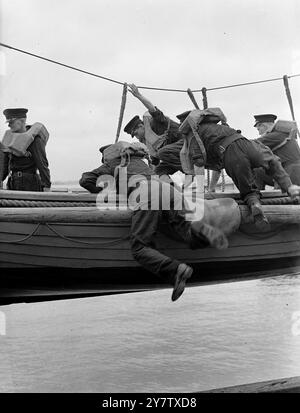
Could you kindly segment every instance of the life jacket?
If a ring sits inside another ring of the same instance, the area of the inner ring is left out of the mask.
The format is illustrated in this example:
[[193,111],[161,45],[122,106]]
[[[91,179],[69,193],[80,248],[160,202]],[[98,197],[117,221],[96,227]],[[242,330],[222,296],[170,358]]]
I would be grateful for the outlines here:
[[285,138],[282,142],[272,149],[273,152],[279,149],[288,143],[289,141],[293,139],[297,139],[297,134],[298,130],[296,121],[277,120],[270,132],[279,132],[283,133],[288,134],[287,138]]
[[43,124],[37,122],[32,125],[26,132],[20,133],[15,133],[9,130],[5,132],[4,136],[2,140],[3,152],[7,152],[19,157],[26,156],[30,156],[27,150],[30,145],[34,140],[36,136],[40,136],[46,145],[49,138],[49,133],[46,128]]
[[132,143],[125,141],[120,141],[116,143],[108,146],[103,152],[104,162],[108,162],[118,158],[122,159],[128,156],[137,156],[143,158],[147,158],[149,152],[147,148],[143,143],[137,142],[132,142]]
[[[183,171],[187,174],[191,175],[195,174],[195,164],[199,168],[204,168],[206,162],[207,156],[205,148],[203,143],[197,131],[198,126],[203,120],[207,116],[213,116],[216,120],[216,122],[221,121],[222,123],[226,123],[226,118],[223,112],[218,108],[210,108],[203,110],[192,110],[180,126],[179,131],[183,133],[184,137],[184,143],[182,148],[180,152],[180,158],[182,166]],[[191,143],[194,137],[197,142],[200,149],[201,155],[195,156],[191,148]]]
[[151,123],[152,118],[151,114],[147,111],[143,116],[143,121],[145,129],[145,135],[146,145],[148,149],[151,156],[157,157],[158,150],[163,146],[165,145],[170,127],[171,121],[172,120],[168,119],[168,125],[166,130],[162,135],[158,135],[152,130]]
[[[107,147],[103,152],[103,162],[108,163],[119,158],[120,162],[115,168],[114,171],[114,177],[117,184],[119,183],[119,176],[122,169],[124,171],[123,176],[127,176],[127,168],[131,160],[131,156],[138,157],[144,159],[149,159],[149,152],[145,144],[138,142],[134,142],[120,141]],[[116,189],[119,194],[121,194],[124,188],[118,186],[114,189]],[[127,181],[126,183],[122,183],[127,186]]]

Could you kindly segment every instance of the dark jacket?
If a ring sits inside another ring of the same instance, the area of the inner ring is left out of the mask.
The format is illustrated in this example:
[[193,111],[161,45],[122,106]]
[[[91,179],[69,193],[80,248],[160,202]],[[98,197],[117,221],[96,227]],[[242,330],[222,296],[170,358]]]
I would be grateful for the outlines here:
[[178,131],[180,124],[170,119],[164,115],[162,111],[155,107],[155,111],[149,111],[152,117],[151,126],[152,129],[156,134],[161,135],[165,133],[168,129],[167,137],[165,145],[167,145],[176,142],[181,139],[183,138],[182,134]]
[[300,161],[300,149],[296,139],[291,139],[285,144],[277,150],[275,148],[282,143],[290,136],[286,133],[274,131],[267,133],[263,136],[257,139],[257,140],[270,148],[280,159],[284,167],[290,163],[295,163]]
[[[232,142],[238,139],[245,138],[239,133],[234,129],[226,125],[221,125],[214,123],[201,123],[197,129],[199,135],[204,145],[206,152],[207,158],[205,166],[209,169],[216,170],[221,170],[223,167],[223,155],[224,151],[223,148],[229,141]],[[196,145],[195,152],[197,149],[198,143]]]

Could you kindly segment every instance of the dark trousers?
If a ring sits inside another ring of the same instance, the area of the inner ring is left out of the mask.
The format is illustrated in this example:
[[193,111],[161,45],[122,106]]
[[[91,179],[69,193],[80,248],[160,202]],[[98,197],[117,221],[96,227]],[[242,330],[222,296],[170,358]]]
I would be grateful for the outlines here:
[[300,161],[296,162],[293,162],[284,164],[284,168],[289,175],[293,184],[298,185],[300,186]]
[[[180,262],[167,256],[156,249],[156,243],[155,241],[157,232],[162,230],[162,224],[166,222],[168,233],[173,235],[172,237],[185,242],[192,248],[202,248],[208,245],[208,241],[199,235],[195,236],[191,230],[191,223],[184,218],[184,212],[172,209],[168,210],[151,210],[150,205],[148,210],[140,209],[133,212],[131,227],[131,234],[130,239],[132,254],[139,264],[149,271],[161,277],[172,285]],[[171,187],[171,193],[176,190]],[[165,182],[162,187],[167,185]]]
[[[280,158],[273,153],[270,148],[256,141],[252,141],[256,148],[262,153],[264,161],[263,167],[255,168],[254,171],[256,183],[259,189],[265,189],[265,185],[274,186],[274,179],[283,192],[287,192],[292,183],[290,176],[290,174],[287,169],[283,167],[281,163]],[[300,179],[300,173],[299,176]]]
[[255,176],[253,172],[253,169],[264,165],[264,161],[263,154],[257,150],[253,144],[249,140],[241,138],[233,142],[226,150],[224,156],[224,166],[227,173],[232,179],[239,190],[242,198],[246,198],[250,195],[259,197],[259,191],[255,180]]
[[8,189],[12,190],[23,191],[34,191],[41,192],[42,190],[42,186],[40,178],[38,174],[34,174],[21,172],[17,172],[19,173],[14,173],[9,177],[7,185]]
[[158,156],[160,163],[155,169],[155,173],[160,176],[163,175],[171,175],[178,171],[182,171],[182,168],[180,158],[180,152],[183,146],[183,139],[171,144],[163,146],[158,152]]

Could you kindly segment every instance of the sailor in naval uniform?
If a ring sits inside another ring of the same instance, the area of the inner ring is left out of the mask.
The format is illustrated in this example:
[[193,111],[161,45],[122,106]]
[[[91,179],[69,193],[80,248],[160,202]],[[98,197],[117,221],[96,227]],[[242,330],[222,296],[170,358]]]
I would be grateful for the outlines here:
[[[257,141],[269,147],[273,152],[273,153],[279,157],[283,167],[290,177],[293,184],[300,185],[300,149],[297,140],[297,130],[295,128],[293,137],[289,136],[289,132],[280,131],[276,129],[275,122],[278,116],[271,114],[262,114],[260,115],[254,115],[255,121],[254,127],[257,129],[260,136]],[[263,170],[260,169],[256,171],[256,180],[260,189],[264,189],[266,184],[267,185],[273,186],[274,183],[272,177],[266,174]]]
[[51,186],[50,175],[45,147],[49,136],[47,129],[40,123],[36,123],[31,126],[26,125],[26,120],[28,109],[19,108],[13,109],[6,109],[3,113],[10,129],[6,131],[1,144],[1,158],[0,177],[1,187],[3,186],[3,182],[8,176],[7,188],[11,190],[28,191],[49,191]]
[[149,148],[149,140],[147,139],[147,135],[155,136],[158,140],[152,145],[150,145],[150,153],[152,157],[152,163],[156,165],[155,172],[158,176],[171,175],[178,171],[182,171],[182,168],[179,155],[183,145],[183,138],[179,130],[179,124],[169,118],[159,109],[140,93],[138,88],[133,84],[129,85],[129,90],[135,97],[141,101],[148,110],[148,113],[145,114],[142,121],[137,115],[132,118],[125,127],[124,131],[132,136],[137,138],[140,142],[145,143]]

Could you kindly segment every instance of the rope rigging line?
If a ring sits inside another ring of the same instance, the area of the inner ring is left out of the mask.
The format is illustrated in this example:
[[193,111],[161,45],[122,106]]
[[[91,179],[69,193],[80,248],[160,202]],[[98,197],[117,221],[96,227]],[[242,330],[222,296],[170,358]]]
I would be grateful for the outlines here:
[[47,223],[43,224],[52,232],[59,237],[67,241],[85,245],[89,245],[93,246],[100,245],[112,245],[121,243],[121,242],[129,240],[130,236],[128,235],[127,235],[123,237],[108,241],[97,242],[93,242],[83,241],[69,237],[68,237],[54,229],[52,226]]
[[[95,77],[114,83],[119,84],[124,86],[127,82],[123,82],[91,72],[51,59],[14,47],[0,42],[0,46],[40,59],[63,67]],[[262,83],[277,81],[282,80],[282,77],[278,78],[275,78],[256,81],[223,86],[210,88],[205,89],[208,91],[218,90],[223,89],[237,87]],[[181,89],[163,88],[143,86],[137,86],[141,89],[175,92],[181,92],[186,93],[188,89]],[[293,75],[288,75],[287,78],[292,78],[300,76],[300,74]],[[197,89],[195,90],[191,90],[191,92],[202,92],[203,89]]]
[[0,240],[0,243],[9,244],[21,243],[29,239],[34,236],[40,227],[41,226],[41,222],[40,224],[39,222],[32,232],[28,235],[21,239],[11,241],[5,240]]
[[22,243],[28,240],[34,236],[35,236],[39,228],[43,225],[44,225],[53,233],[60,238],[61,238],[67,241],[85,245],[96,246],[112,245],[121,243],[124,241],[128,241],[130,237],[127,235],[123,237],[117,238],[113,240],[108,241],[96,242],[91,242],[79,240],[74,238],[68,237],[63,234],[60,233],[47,223],[41,224],[43,223],[38,223],[32,232],[23,238],[22,239],[12,240],[0,240],[0,243],[9,244],[17,244]]
[[116,133],[115,143],[118,142],[121,130],[124,114],[126,105],[127,95],[127,83],[125,83],[123,87],[123,91],[122,95],[120,113],[118,122],[117,135]]

